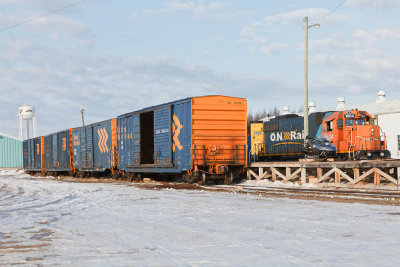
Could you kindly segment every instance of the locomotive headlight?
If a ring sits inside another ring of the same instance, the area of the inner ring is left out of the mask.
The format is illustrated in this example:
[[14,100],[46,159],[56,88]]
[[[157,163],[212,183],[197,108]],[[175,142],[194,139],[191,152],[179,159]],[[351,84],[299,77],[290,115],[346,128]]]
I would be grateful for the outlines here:
[[384,152],[381,152],[380,155],[382,157],[385,155]]
[[371,129],[371,136],[375,135],[374,134],[374,129]]
[[372,154],[369,152],[367,154],[368,157],[371,157]]

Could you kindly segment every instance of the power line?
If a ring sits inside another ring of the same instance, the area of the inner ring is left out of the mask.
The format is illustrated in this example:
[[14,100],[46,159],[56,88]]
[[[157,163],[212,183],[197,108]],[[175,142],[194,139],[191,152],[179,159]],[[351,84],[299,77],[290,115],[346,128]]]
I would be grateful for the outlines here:
[[325,15],[319,18],[318,21],[322,20],[322,19],[327,17],[332,14],[343,5],[346,1],[347,0],[343,0],[341,3],[328,13]]
[[0,32],[6,31],[20,26],[26,24],[30,23],[40,18],[45,17],[52,14],[59,12],[63,10],[79,4],[88,0],[81,0],[62,7],[48,12],[44,14],[37,16],[21,22],[15,24],[4,28],[0,29]]

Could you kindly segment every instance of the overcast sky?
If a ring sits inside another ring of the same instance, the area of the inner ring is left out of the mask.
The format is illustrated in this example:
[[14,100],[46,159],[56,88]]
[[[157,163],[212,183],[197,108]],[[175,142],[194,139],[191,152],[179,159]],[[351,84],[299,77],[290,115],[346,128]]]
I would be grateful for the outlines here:
[[[264,109],[281,108],[286,105],[298,111],[303,102],[304,17],[309,16],[310,23],[320,23],[320,29],[311,28],[309,32],[309,77],[310,101],[315,101],[318,109],[334,109],[338,97],[345,96],[347,104],[374,102],[378,89],[386,89],[388,98],[400,98],[400,0],[348,0],[333,13],[327,16],[343,0],[315,1],[264,0],[244,1],[123,1],[88,0],[80,4],[11,29],[0,31],[0,83],[1,87],[0,132],[18,136],[17,108],[24,103],[35,106],[37,117],[37,134],[41,135],[81,125],[80,109],[85,108],[85,122],[90,123],[114,117],[122,113],[136,110],[147,106],[198,95],[221,94],[247,98],[249,110],[253,112]],[[0,28],[5,28],[70,4],[77,1],[71,0],[0,0]]]

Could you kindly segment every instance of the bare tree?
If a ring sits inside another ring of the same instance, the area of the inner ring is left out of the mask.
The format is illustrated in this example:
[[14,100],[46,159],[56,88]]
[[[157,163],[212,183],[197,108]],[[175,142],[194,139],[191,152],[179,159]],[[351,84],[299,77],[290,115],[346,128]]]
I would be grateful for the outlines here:
[[280,114],[280,113],[279,109],[275,106],[272,111],[271,114],[273,116],[279,116]]
[[280,115],[280,112],[278,108],[276,107],[275,107],[268,112],[267,112],[265,108],[261,111],[258,111],[253,114],[252,112],[249,112],[247,118],[249,124],[252,121],[259,121],[267,117],[276,116]]
[[248,124],[253,121],[254,121],[254,117],[251,111],[250,110],[247,116],[247,120]]
[[300,113],[304,112],[304,105],[303,105],[298,109],[298,113]]

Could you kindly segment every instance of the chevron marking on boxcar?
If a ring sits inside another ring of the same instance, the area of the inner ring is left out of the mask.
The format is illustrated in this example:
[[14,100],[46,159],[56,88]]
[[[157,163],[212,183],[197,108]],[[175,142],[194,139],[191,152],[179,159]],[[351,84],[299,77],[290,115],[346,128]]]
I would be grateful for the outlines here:
[[103,136],[104,137],[103,140],[102,144],[104,152],[107,152],[108,154],[109,150],[107,144],[108,136],[107,132],[105,128],[102,128]]
[[183,149],[182,145],[180,143],[179,139],[178,139],[180,132],[183,127],[180,122],[177,116],[174,113],[172,126],[173,142],[173,151],[175,152],[176,147],[177,147],[179,151]]
[[98,131],[97,131],[99,136],[99,140],[98,145],[99,148],[101,153],[104,153],[102,145],[103,136],[101,130],[102,129],[98,129]]

